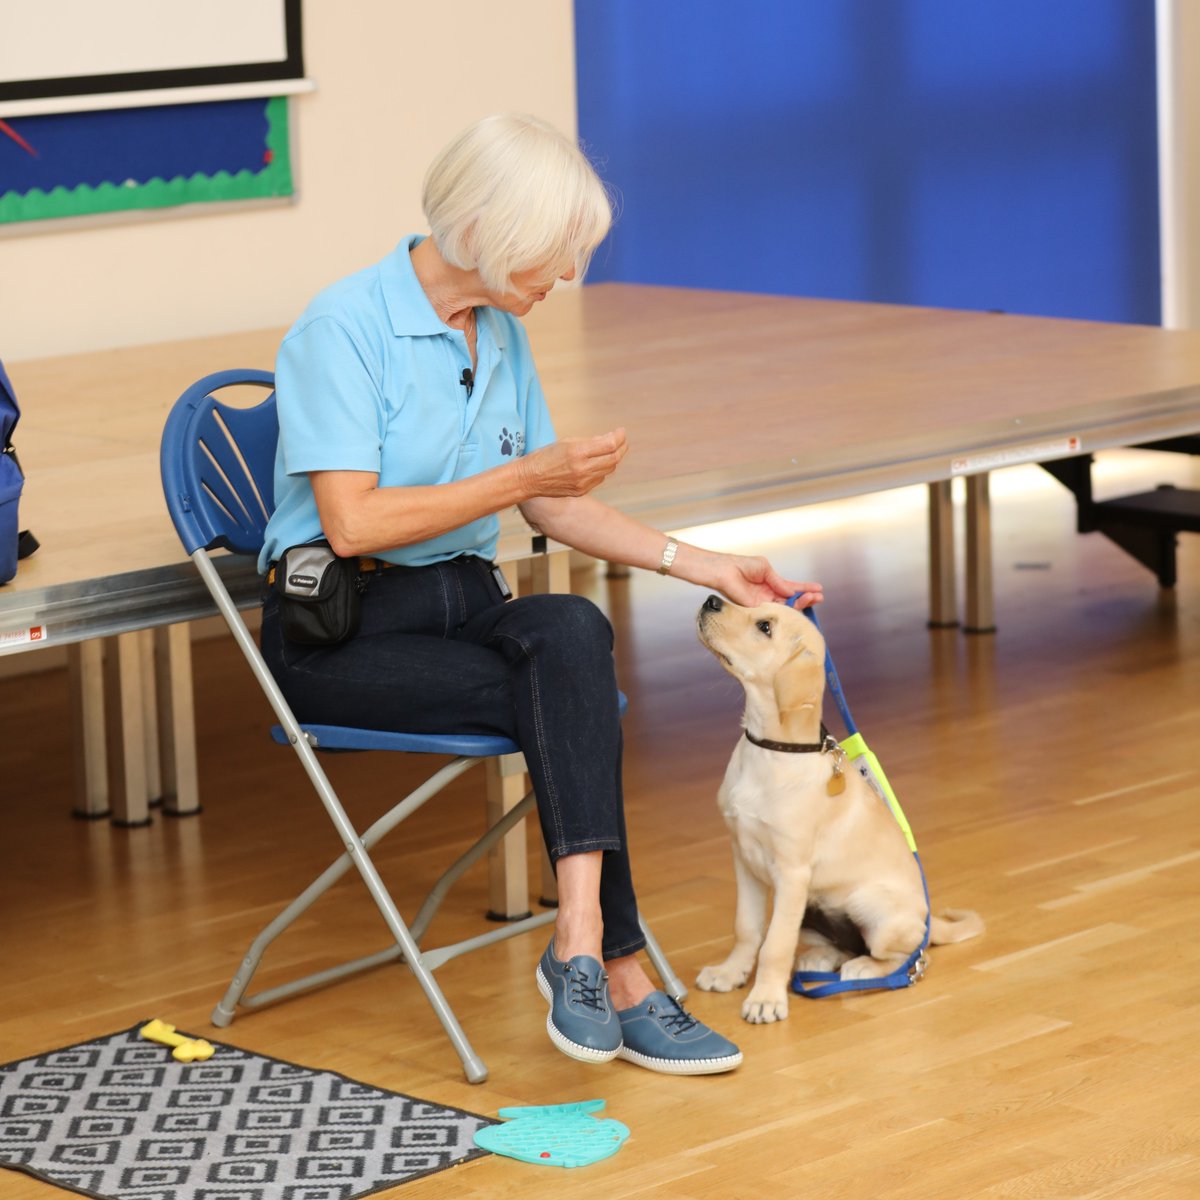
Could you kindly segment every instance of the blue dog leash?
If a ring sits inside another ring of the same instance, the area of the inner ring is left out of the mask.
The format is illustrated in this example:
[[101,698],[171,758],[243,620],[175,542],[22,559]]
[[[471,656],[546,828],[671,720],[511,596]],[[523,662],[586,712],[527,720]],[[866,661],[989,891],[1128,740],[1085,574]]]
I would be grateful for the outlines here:
[[[927,961],[925,953],[929,943],[931,928],[931,908],[926,878],[910,827],[880,766],[859,732],[848,706],[833,659],[826,642],[825,669],[827,688],[834,699],[848,735],[841,745],[851,762],[855,763],[884,800],[903,831],[918,866],[926,903],[926,921],[922,942],[903,964],[885,976],[868,979],[843,980],[838,972],[795,971],[792,978],[791,987],[795,993],[810,998],[820,998],[845,992],[876,990],[897,990],[911,986],[924,976]],[[819,631],[821,627],[813,607],[802,610]],[[794,593],[787,602],[792,607],[802,593]]]

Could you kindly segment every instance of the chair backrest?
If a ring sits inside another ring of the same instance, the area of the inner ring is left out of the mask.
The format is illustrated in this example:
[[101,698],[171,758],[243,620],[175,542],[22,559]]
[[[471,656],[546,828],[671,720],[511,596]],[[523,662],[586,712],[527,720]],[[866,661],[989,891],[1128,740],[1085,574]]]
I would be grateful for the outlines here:
[[160,467],[167,506],[177,532],[189,555],[200,549],[224,548],[238,554],[257,554],[262,547],[266,523],[274,507],[273,479],[278,430],[274,391],[255,407],[242,408],[220,403],[213,394],[222,388],[246,384],[274,388],[273,373],[261,370],[243,369],[223,371],[204,377],[188,388],[174,404],[165,425],[160,446]]

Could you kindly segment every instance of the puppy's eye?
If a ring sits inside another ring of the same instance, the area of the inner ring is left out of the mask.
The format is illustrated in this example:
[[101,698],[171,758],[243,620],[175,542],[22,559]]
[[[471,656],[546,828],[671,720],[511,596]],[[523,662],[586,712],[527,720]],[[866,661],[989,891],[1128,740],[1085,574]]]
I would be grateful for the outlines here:
[[767,620],[762,620],[756,623],[756,628],[767,637],[772,636],[773,628],[772,623]]

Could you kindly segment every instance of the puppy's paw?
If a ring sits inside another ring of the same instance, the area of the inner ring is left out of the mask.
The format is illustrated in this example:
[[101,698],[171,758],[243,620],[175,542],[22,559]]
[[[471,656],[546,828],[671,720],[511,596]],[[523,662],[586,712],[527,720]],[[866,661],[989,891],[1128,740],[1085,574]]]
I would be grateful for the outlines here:
[[728,962],[722,964],[706,966],[699,973],[696,981],[699,988],[706,991],[727,992],[743,986],[748,978],[748,971]]
[[771,988],[765,988],[756,984],[743,1004],[741,1014],[744,1020],[750,1023],[771,1023],[784,1020],[788,1017],[788,999],[786,990],[778,990]]
[[831,945],[820,946],[810,945],[796,958],[795,967],[796,971],[829,972],[837,970],[846,959],[847,955]]
[[840,970],[840,975],[843,980],[868,979],[879,978],[889,973],[897,964],[882,962],[866,955],[849,959],[843,964]]

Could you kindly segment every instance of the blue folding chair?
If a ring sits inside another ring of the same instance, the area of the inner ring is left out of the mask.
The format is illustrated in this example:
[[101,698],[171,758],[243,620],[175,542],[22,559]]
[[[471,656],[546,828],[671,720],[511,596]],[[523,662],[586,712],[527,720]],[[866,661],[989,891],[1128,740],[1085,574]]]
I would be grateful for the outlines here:
[[[249,369],[218,372],[198,381],[183,393],[168,416],[161,443],[161,472],[167,505],[176,529],[278,719],[272,737],[293,748],[347,850],[257,935],[211,1019],[216,1026],[228,1026],[239,1008],[251,1009],[392,961],[402,960],[412,971],[460,1057],[467,1079],[474,1084],[487,1079],[487,1068],[471,1046],[432,973],[448,960],[551,922],[553,910],[487,929],[486,933],[437,948],[421,949],[420,940],[451,886],[530,812],[536,801],[532,791],[497,821],[438,878],[410,925],[403,920],[368,853],[377,842],[469,768],[496,756],[520,754],[519,746],[505,737],[452,733],[428,735],[299,723],[285,700],[210,556],[216,548],[257,557],[273,505],[273,477],[278,431],[274,392],[253,408],[237,407],[219,402],[213,393],[239,384],[273,388],[272,373]],[[395,941],[383,951],[246,996],[247,987],[267,947],[353,866],[358,871]],[[383,750],[454,757],[360,834],[353,825],[319,761],[316,750]],[[669,993],[681,998],[687,993],[643,921],[648,954]]]

